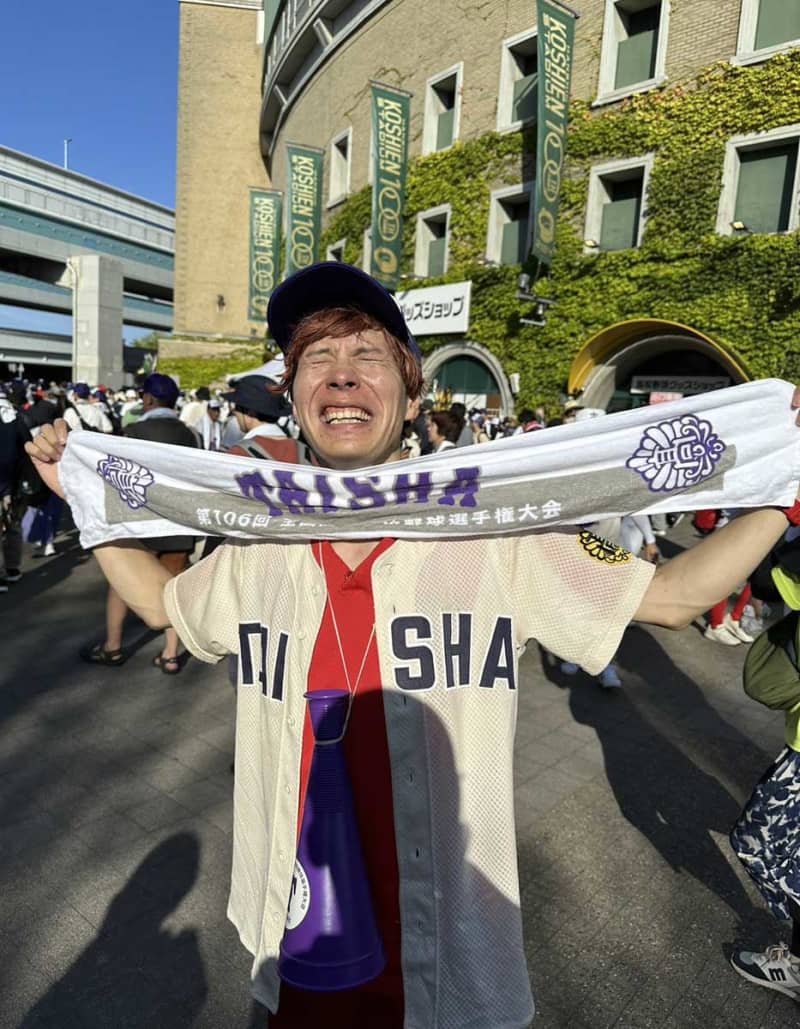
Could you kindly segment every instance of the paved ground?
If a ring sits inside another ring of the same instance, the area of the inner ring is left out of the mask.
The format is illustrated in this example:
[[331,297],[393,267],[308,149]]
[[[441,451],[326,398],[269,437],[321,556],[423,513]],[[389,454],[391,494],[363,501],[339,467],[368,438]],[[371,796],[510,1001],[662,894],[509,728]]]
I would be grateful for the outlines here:
[[[101,634],[104,591],[93,561],[85,559],[73,537],[64,537],[53,560],[26,561],[26,579],[0,600],[2,631],[0,725],[0,1029],[144,1029],[246,1029],[263,1025],[263,1013],[252,1008],[247,989],[249,961],[225,915],[230,860],[232,700],[222,669],[191,663],[178,678],[166,677],[150,666],[158,641],[131,624],[132,656],[122,669],[94,669],[77,661],[78,644]],[[534,645],[525,657],[516,768],[522,898],[530,966],[539,1008],[535,1029],[784,1029],[800,1025],[800,1007],[743,982],[727,966],[726,954],[737,937],[762,944],[776,931],[731,856],[725,837],[752,785],[781,745],[781,719],[745,699],[739,684],[742,650],[708,644],[694,627],[679,634],[632,628],[619,655],[626,689],[610,695],[581,675],[567,680]],[[683,525],[675,539],[691,540]]]

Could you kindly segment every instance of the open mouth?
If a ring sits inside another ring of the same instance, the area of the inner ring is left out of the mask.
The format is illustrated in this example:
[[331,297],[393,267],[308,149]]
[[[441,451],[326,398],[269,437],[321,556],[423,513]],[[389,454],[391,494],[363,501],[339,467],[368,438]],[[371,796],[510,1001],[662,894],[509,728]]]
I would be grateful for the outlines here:
[[369,412],[362,408],[358,407],[327,407],[322,412],[322,421],[327,425],[346,425],[366,423],[370,421],[372,416]]

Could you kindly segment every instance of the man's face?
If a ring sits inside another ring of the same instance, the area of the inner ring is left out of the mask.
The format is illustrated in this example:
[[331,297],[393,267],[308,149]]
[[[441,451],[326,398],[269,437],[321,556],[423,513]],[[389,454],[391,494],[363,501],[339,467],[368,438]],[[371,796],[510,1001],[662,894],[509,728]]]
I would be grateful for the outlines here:
[[220,417],[220,408],[215,408],[209,407],[207,410],[210,419],[214,422],[218,421]]
[[344,470],[376,465],[399,459],[403,423],[412,408],[397,364],[382,332],[369,329],[360,334],[336,338],[326,337],[308,346],[300,358],[292,389],[294,413],[306,439],[323,466]]

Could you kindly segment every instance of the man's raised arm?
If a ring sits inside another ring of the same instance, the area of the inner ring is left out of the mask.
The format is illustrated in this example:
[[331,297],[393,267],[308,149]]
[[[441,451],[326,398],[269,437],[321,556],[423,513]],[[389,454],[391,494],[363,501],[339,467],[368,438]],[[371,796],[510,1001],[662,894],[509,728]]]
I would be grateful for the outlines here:
[[[93,551],[108,581],[125,603],[151,628],[162,629],[170,624],[163,601],[164,586],[171,576],[165,566],[160,563],[155,555],[134,541],[101,545]],[[58,467],[66,445],[69,427],[65,421],[59,419],[52,425],[46,425],[32,442],[26,443],[25,448],[45,484],[60,497],[66,499],[59,477]]]
[[683,628],[730,594],[748,578],[761,561],[781,538],[789,524],[786,515],[779,509],[753,510],[738,517],[706,539],[658,568],[634,617],[638,621],[673,628]]

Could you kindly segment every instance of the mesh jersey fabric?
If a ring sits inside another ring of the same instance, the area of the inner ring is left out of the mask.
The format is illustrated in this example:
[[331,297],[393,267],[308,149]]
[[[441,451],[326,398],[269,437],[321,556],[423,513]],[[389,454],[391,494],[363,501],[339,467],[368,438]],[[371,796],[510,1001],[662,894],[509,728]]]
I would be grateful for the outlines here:
[[[650,582],[654,568],[582,529],[517,537],[430,542],[401,540],[373,563],[372,576],[376,629],[392,775],[402,931],[402,964],[406,1029],[521,1029],[529,1024],[533,1009],[523,947],[515,843],[512,768],[519,658],[529,638],[596,675],[610,661]],[[228,653],[239,653],[232,883],[229,911],[245,946],[254,954],[253,991],[259,1000],[275,1011],[278,989],[276,963],[292,879],[306,680],[325,604],[323,576],[307,546],[236,542],[225,546],[165,586],[165,601],[170,619],[189,650],[201,660],[216,662]]]

